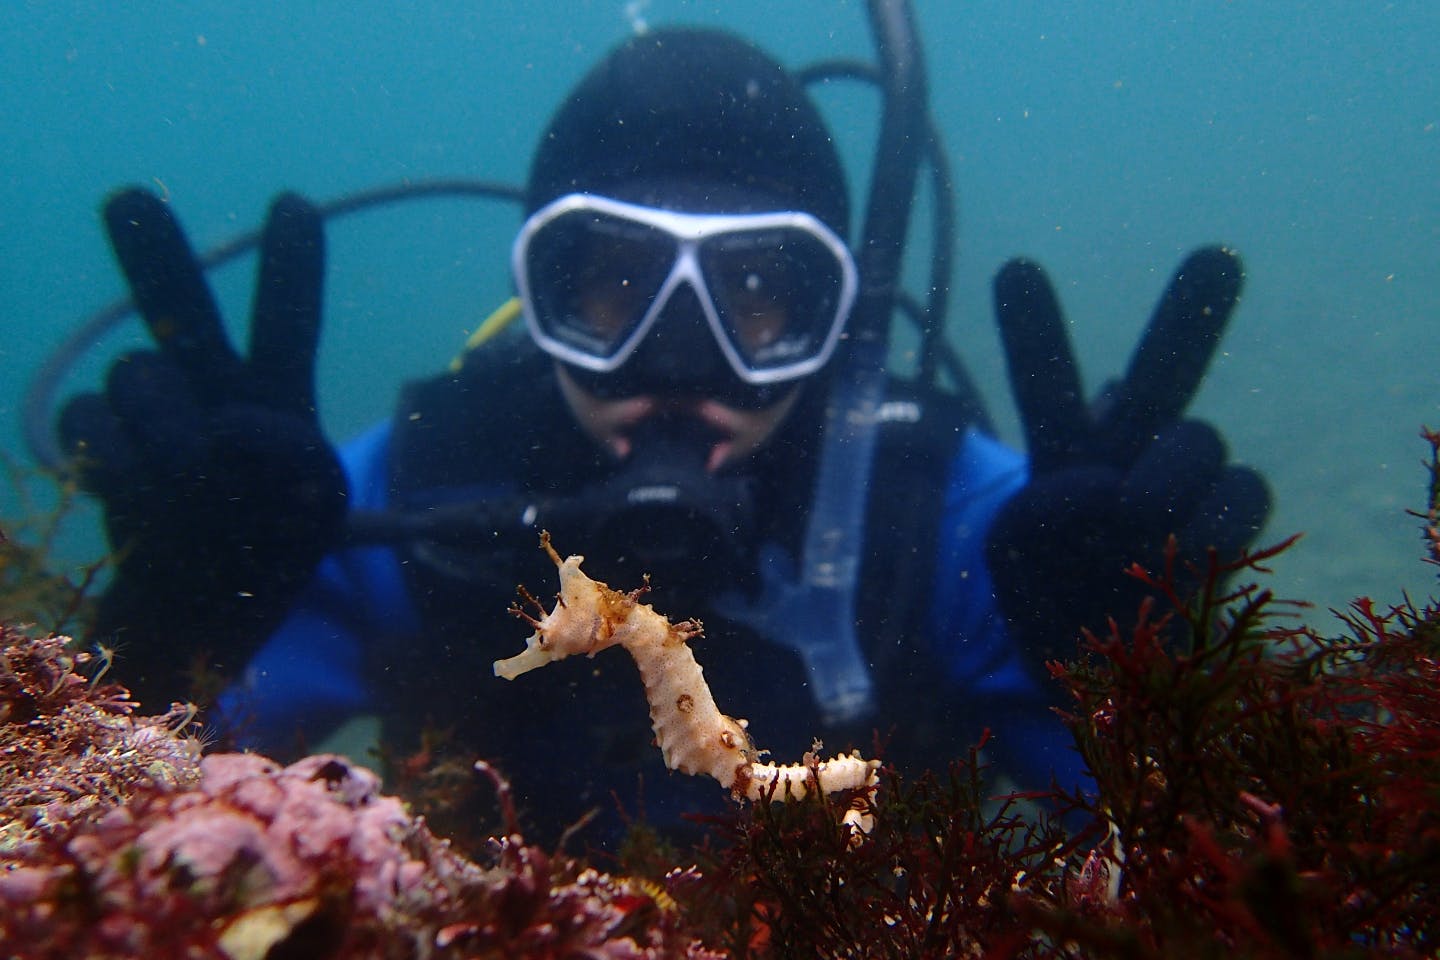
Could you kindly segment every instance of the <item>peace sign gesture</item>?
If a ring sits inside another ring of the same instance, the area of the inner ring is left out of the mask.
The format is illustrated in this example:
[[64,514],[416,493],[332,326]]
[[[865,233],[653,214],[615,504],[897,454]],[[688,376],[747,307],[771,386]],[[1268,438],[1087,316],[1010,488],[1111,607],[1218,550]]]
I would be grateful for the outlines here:
[[110,241],[157,350],[131,353],[112,365],[103,394],[83,394],[69,401],[59,420],[60,443],[75,457],[83,487],[104,503],[108,537],[120,560],[116,579],[101,601],[96,631],[124,638],[131,683],[146,695],[181,699],[186,693],[178,680],[192,653],[176,644],[208,644],[220,657],[219,667],[237,667],[275,626],[320,559],[340,537],[347,488],[338,459],[322,433],[314,402],[314,363],[321,318],[324,254],[320,217],[309,203],[294,195],[281,196],[272,204],[262,240],[247,356],[238,355],[227,336],[203,270],[168,205],[144,190],[128,189],[110,197],[102,213]]
[[1004,266],[994,282],[996,311],[1029,456],[1029,481],[1000,511],[987,540],[987,558],[1005,616],[1034,662],[1069,654],[1081,627],[1100,628],[1106,616],[1127,617],[1136,609],[1142,587],[1122,572],[1132,561],[1155,565],[1166,538],[1173,533],[1188,556],[1200,557],[1210,545],[1228,556],[1254,540],[1269,511],[1270,497],[1262,477],[1247,467],[1227,466],[1224,442],[1212,425],[1182,418],[1201,381],[1238,298],[1243,279],[1241,263],[1232,251],[1212,246],[1195,251],[1181,266],[1158,304],[1123,377],[1087,404],[1058,301],[1044,272],[1030,261],[1014,260]]

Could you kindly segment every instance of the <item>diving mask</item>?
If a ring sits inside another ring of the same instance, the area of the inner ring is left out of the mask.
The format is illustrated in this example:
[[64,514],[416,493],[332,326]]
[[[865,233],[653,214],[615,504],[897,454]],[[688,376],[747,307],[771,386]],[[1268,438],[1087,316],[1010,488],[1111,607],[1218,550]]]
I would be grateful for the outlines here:
[[620,368],[637,350],[681,288],[688,285],[722,354],[736,377],[749,386],[779,384],[809,375],[825,365],[837,344],[856,296],[857,270],[845,242],[813,215],[794,211],[735,214],[685,213],[628,203],[592,194],[569,194],[545,205],[528,218],[513,245],[512,268],[532,338],[549,354],[580,369],[607,374]]

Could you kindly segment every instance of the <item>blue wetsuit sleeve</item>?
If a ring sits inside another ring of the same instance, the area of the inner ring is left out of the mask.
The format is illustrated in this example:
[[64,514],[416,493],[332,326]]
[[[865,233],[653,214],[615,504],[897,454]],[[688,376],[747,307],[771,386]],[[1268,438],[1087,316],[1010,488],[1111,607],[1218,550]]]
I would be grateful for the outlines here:
[[[239,681],[221,694],[217,711],[219,725],[242,745],[259,748],[292,743],[299,732],[314,740],[372,704],[372,697],[364,678],[365,648],[385,637],[412,635],[418,631],[418,618],[408,600],[399,563],[392,549],[362,546],[327,556],[285,621],[247,665]],[[352,509],[380,509],[386,505],[386,482],[390,431],[384,423],[355,439],[340,452],[350,486]]]
[[929,620],[943,669],[961,701],[973,709],[972,725],[990,728],[993,739],[988,752],[994,761],[1025,790],[1049,786],[1052,774],[1061,786],[1072,787],[1087,782],[1070,734],[1051,709],[1057,702],[1056,690],[1045,678],[1036,677],[1010,639],[985,560],[986,539],[999,510],[1025,483],[1029,473],[1023,456],[990,437],[971,429],[952,460],[939,534],[934,596]]
[[937,636],[950,640],[939,650],[951,682],[973,686],[995,685],[999,690],[1016,684],[1010,665],[1019,665],[1009,645],[984,556],[987,535],[1001,506],[1024,485],[1027,475],[1024,457],[995,440],[971,428],[951,464],[939,532],[935,590],[930,619]]

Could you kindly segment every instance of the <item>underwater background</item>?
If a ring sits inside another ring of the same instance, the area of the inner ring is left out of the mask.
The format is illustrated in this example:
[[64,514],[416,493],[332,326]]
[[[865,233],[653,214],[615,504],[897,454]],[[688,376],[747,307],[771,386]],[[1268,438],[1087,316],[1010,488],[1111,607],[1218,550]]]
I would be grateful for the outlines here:
[[[1432,592],[1415,521],[1404,510],[1425,505],[1420,425],[1440,426],[1440,165],[1440,4],[1141,2],[1083,4],[917,0],[935,116],[950,155],[960,204],[959,249],[948,334],[971,368],[1007,438],[1018,438],[991,313],[988,281],[1008,256],[1039,259],[1058,286],[1091,391],[1121,371],[1158,295],[1187,250],[1218,241],[1239,248],[1249,271],[1245,296],[1192,412],[1216,422],[1238,459],[1256,465],[1272,483],[1278,503],[1265,542],[1304,530],[1306,538],[1277,562],[1276,591],[1317,603],[1316,621],[1360,593],[1388,602]],[[104,194],[122,184],[145,183],[169,198],[199,249],[257,225],[274,193],[293,188],[321,201],[380,183],[452,175],[522,183],[536,136],[565,91],[613,44],[642,24],[684,22],[733,27],[795,66],[834,56],[872,56],[863,2],[552,2],[489,0],[465,3],[7,3],[0,6],[0,124],[4,145],[0,217],[4,336],[0,338],[0,451],[23,463],[21,394],[34,371],[85,315],[124,292],[95,215]],[[506,256],[519,215],[501,203],[431,200],[365,214],[333,226],[319,376],[322,417],[336,443],[386,415],[402,381],[442,368],[478,323],[511,292]],[[875,123],[875,97],[865,89],[837,83],[816,92],[852,165],[852,190],[861,196]],[[79,364],[61,395],[96,386],[115,353],[145,343],[133,322]],[[215,280],[234,335],[243,343],[253,260],[219,271]],[[69,525],[64,559],[78,564],[99,554],[98,515],[86,508]],[[20,509],[16,489],[0,490],[0,517]],[[922,265],[927,245],[917,235],[910,262]]]

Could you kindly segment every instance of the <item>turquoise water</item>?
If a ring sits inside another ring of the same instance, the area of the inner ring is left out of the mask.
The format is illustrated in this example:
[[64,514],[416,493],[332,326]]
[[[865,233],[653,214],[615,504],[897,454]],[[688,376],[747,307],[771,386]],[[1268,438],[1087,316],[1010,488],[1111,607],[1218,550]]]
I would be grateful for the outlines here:
[[[1414,522],[1402,512],[1422,500],[1420,424],[1440,427],[1440,317],[1440,79],[1431,50],[1440,42],[1440,4],[1140,2],[1079,5],[921,0],[918,12],[926,40],[936,117],[952,154],[962,211],[950,335],[974,370],[1008,436],[1015,436],[988,300],[988,279],[1006,258],[1023,252],[1044,262],[1060,289],[1091,386],[1118,372],[1168,275],[1190,247],[1219,240],[1241,249],[1250,271],[1247,294],[1195,410],[1220,425],[1237,457],[1261,467],[1278,493],[1272,539],[1303,529],[1307,540],[1279,564],[1280,590],[1333,607],[1362,592],[1387,600],[1431,592],[1433,573],[1419,563]],[[283,3],[7,4],[0,6],[1,118],[5,147],[0,214],[6,335],[0,343],[0,448],[20,458],[19,397],[30,372],[84,314],[122,292],[94,214],[104,193],[122,183],[146,183],[167,194],[201,248],[252,225],[282,187],[325,199],[376,183],[449,174],[521,181],[535,137],[564,90],[633,24],[622,3]],[[357,218],[334,229],[320,376],[324,421],[339,441],[384,415],[401,381],[443,366],[472,327],[510,291],[504,259],[517,216],[501,206],[457,202],[414,205]],[[734,26],[797,66],[820,57],[869,54],[863,3],[652,2],[640,14],[652,23],[683,21]],[[841,141],[862,172],[874,101],[849,87],[820,93]],[[249,264],[223,271],[217,281],[231,319],[244,317]],[[98,383],[105,357],[140,341],[130,327],[70,381],[66,392]],[[78,560],[89,553],[94,517],[79,516],[66,546]]]

